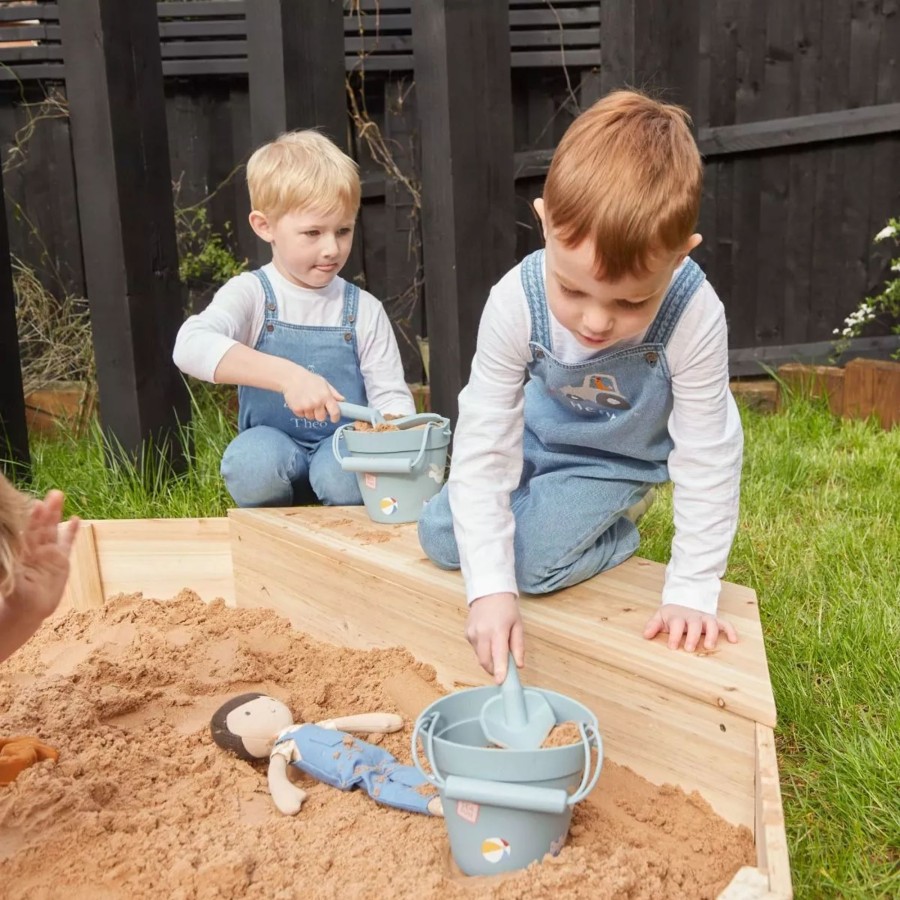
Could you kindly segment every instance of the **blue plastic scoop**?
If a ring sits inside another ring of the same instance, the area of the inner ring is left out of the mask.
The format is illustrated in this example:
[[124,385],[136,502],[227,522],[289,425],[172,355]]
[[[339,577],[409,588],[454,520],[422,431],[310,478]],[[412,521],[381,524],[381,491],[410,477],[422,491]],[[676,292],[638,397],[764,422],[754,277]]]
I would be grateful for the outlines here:
[[481,728],[489,741],[503,748],[527,750],[540,747],[556,723],[556,716],[546,698],[537,690],[523,689],[519,679],[515,660],[510,653],[507,674],[498,694],[485,702],[481,710],[480,719]]
[[386,420],[380,411],[376,409],[346,402],[339,402],[338,404],[342,417],[367,422],[373,425],[388,424],[402,430],[429,423],[444,424],[446,419],[435,413],[420,413],[389,420]]

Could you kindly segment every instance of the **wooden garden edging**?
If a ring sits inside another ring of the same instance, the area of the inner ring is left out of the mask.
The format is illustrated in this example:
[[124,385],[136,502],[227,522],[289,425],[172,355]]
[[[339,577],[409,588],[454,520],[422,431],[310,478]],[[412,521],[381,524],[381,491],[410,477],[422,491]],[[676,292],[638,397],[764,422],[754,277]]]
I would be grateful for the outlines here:
[[789,364],[778,368],[779,389],[817,398],[825,397],[833,414],[847,418],[876,418],[886,430],[900,423],[900,363],[873,359],[856,359],[848,362],[845,368],[820,365]]

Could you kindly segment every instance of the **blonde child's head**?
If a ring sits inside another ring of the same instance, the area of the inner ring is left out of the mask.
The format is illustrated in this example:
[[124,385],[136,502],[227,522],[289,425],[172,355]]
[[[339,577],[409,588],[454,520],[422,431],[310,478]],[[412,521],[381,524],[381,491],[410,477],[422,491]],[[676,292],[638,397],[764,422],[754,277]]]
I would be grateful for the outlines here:
[[21,493],[0,473],[0,596],[8,594],[12,588],[17,558],[20,552],[21,536],[29,501],[25,495]]
[[686,111],[674,105],[662,103],[636,91],[619,90],[608,95],[580,115],[568,129],[555,152],[545,184],[543,201],[546,217],[555,234],[566,246],[577,246],[588,240],[593,246],[597,277],[612,283],[626,276],[641,277],[647,273],[653,260],[669,252],[675,257],[690,239],[697,222],[701,196],[702,164]]
[[247,177],[251,207],[274,222],[287,213],[302,210],[315,210],[321,213],[338,213],[355,218],[360,202],[361,188],[357,164],[322,133],[311,130],[288,132],[257,149],[247,163]]

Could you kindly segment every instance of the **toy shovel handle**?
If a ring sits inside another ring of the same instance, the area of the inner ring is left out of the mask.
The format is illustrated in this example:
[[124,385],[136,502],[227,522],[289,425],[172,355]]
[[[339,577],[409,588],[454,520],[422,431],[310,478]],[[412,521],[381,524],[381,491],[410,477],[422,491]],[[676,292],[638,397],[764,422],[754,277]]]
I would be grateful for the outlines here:
[[525,695],[518,674],[517,665],[511,652],[508,659],[508,667],[506,676],[500,690],[506,724],[510,729],[523,729],[527,725],[528,717]]
[[342,417],[362,421],[366,421],[373,425],[385,423],[383,415],[376,409],[342,401],[338,405]]

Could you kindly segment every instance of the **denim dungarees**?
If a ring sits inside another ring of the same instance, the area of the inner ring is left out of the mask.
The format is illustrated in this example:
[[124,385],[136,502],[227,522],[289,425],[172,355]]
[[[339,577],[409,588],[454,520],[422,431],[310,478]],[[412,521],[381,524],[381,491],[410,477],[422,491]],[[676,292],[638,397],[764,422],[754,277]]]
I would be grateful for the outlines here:
[[[519,589],[528,593],[546,593],[579,583],[626,560],[638,548],[639,536],[635,525],[622,515],[654,484],[668,481],[667,461],[673,445],[667,426],[673,399],[665,348],[685,308],[706,278],[698,265],[688,258],[679,269],[640,345],[612,350],[578,364],[566,364],[554,357],[541,249],[521,263],[521,277],[531,316],[531,361],[524,405],[523,471],[519,486],[511,493],[510,506],[516,521],[515,540],[516,577]],[[419,530],[425,551],[437,564],[450,569],[459,565],[446,487],[426,508]]]
[[[239,389],[239,434],[224,453],[221,469],[229,491],[239,506],[288,506],[297,501],[313,502],[317,499],[330,505],[360,505],[362,501],[354,474],[343,472],[331,453],[330,439],[337,426],[329,420],[324,422],[298,417],[289,409],[280,393],[242,385]],[[265,296],[265,320],[254,349],[261,352],[290,360],[323,377],[352,403],[367,405],[365,386],[358,359],[356,328],[359,288],[345,281],[341,324],[337,326],[312,326],[288,324],[278,319],[278,302],[270,281],[262,269],[252,273],[260,280]]]

